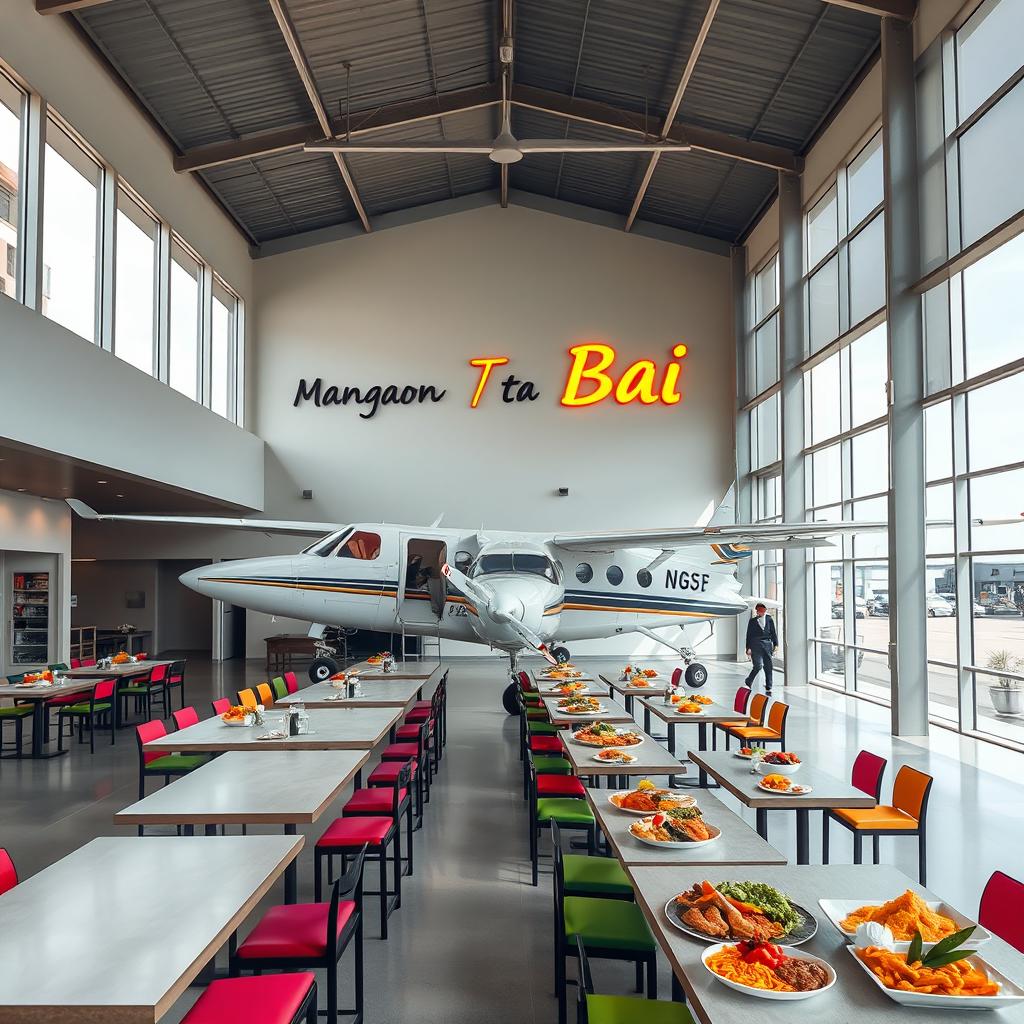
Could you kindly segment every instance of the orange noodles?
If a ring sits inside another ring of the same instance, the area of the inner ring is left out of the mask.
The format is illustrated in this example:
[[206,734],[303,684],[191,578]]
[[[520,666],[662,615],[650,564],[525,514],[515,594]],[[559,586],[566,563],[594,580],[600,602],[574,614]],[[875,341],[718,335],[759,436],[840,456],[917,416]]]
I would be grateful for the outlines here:
[[796,990],[778,978],[774,971],[764,964],[746,962],[736,946],[728,946],[707,958],[705,962],[714,973],[729,981],[749,987],[780,992],[792,992]]
[[1000,987],[965,959],[937,968],[924,967],[918,962],[907,964],[906,954],[896,953],[882,948],[870,946],[856,950],[856,954],[886,987],[890,989],[949,996],[997,996]]
[[875,922],[888,927],[897,941],[909,941],[919,929],[924,942],[937,942],[957,930],[957,925],[953,920],[932,910],[920,896],[908,889],[902,895],[879,906],[863,906],[854,911],[841,922],[842,929],[849,933],[855,932],[860,923]]

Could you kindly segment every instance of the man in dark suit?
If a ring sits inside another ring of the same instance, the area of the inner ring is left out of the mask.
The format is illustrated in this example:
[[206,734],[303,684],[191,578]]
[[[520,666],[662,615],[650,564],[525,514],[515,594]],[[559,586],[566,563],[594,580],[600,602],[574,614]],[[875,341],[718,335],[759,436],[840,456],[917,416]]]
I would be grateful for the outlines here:
[[771,695],[773,682],[773,667],[772,658],[778,647],[778,638],[774,621],[767,613],[766,604],[758,603],[755,607],[755,615],[749,620],[746,635],[746,653],[752,662],[752,669],[744,681],[750,687],[760,671],[764,670],[766,694]]

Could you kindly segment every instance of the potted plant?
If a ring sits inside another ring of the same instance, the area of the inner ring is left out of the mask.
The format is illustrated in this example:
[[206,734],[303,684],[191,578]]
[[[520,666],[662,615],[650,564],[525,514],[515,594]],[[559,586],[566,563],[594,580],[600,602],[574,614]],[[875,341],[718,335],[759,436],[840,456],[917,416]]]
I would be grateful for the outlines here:
[[[1020,680],[998,675],[996,683],[988,686],[991,701],[997,714],[1002,715],[1019,715],[1022,711],[1022,685]],[[1024,659],[1016,656],[1006,650],[999,650],[989,653],[985,666],[998,672],[1019,673],[1024,669]]]

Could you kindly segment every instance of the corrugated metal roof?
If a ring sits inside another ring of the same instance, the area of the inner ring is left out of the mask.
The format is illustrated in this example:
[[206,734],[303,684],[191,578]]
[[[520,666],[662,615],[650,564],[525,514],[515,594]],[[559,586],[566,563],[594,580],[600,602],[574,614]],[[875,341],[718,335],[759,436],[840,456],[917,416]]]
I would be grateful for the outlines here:
[[[182,150],[313,121],[313,111],[266,0],[118,0],[75,15]],[[879,40],[878,18],[815,0],[722,0],[677,119],[800,151]],[[491,0],[285,0],[329,113],[340,113],[346,90],[346,61],[351,65],[351,109],[356,113],[497,80],[498,2]],[[647,107],[651,132],[657,134],[706,10],[708,0],[515,0],[515,82],[640,113]],[[260,241],[356,218],[355,209],[331,156],[291,152],[230,164],[202,173],[247,231]],[[641,218],[722,238],[735,240],[776,184],[772,170],[706,154],[663,156],[639,213]],[[485,156],[350,155],[348,163],[369,216],[496,187],[499,171]],[[630,153],[527,157],[509,171],[512,187],[626,215],[648,160]],[[378,138],[454,140],[494,136],[496,107],[432,119],[379,133]],[[618,139],[618,132],[514,107],[513,129],[521,137]]]

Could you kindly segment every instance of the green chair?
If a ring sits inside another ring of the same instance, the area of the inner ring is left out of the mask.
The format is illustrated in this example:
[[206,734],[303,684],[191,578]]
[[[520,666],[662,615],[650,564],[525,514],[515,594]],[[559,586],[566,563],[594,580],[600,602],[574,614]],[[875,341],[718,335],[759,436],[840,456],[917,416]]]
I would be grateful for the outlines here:
[[31,704],[24,704],[11,707],[0,707],[0,747],[2,744],[3,726],[9,723],[13,723],[15,728],[15,756],[20,757],[22,753],[23,733],[24,720],[33,714],[33,708]]
[[617,859],[604,856],[590,856],[578,854],[562,854],[564,891],[569,896],[588,896],[632,901],[634,897],[633,886]]
[[551,826],[554,866],[554,920],[555,985],[558,1002],[558,1024],[566,1024],[567,1008],[567,987],[565,963],[567,957],[577,957],[580,943],[589,956],[605,959],[623,960],[635,963],[637,992],[644,992],[644,971],[646,967],[646,993],[648,998],[633,1019],[648,1022],[645,1012],[648,1002],[657,998],[657,975],[656,944],[641,910],[636,904],[619,899],[567,895],[565,891],[565,876],[559,824],[552,821]]
[[275,700],[280,700],[288,695],[288,689],[283,677],[276,677],[270,682],[274,693]]
[[[190,755],[177,753],[163,754],[158,751],[145,751],[145,744],[168,734],[163,720],[156,719],[136,726],[136,734],[139,762],[139,800],[145,798],[145,781],[147,777],[154,776],[163,777],[165,786],[174,777],[184,775],[209,762],[211,755],[203,754]],[[138,835],[143,835],[143,826],[139,825]]]
[[90,752],[95,753],[95,732],[98,725],[105,725],[109,727],[111,745],[115,743],[116,719],[114,709],[116,679],[106,679],[98,682],[92,689],[88,700],[58,706],[58,750],[63,751],[64,722],[70,720],[72,735],[77,722],[79,733],[79,743],[83,742],[84,730],[88,724],[90,740]]
[[47,666],[50,671],[58,671],[62,672],[68,670],[68,665],[65,663],[54,663]]
[[532,885],[538,886],[539,864],[539,836],[542,829],[556,829],[560,826],[566,829],[582,831],[586,834],[588,851],[593,854],[596,850],[596,822],[585,799],[566,797],[538,798],[536,785],[537,773],[534,764],[529,761],[530,781],[529,806],[530,814],[530,851],[532,870]]
[[579,981],[577,993],[577,1024],[635,1024],[639,1020],[645,1024],[695,1024],[692,1015],[683,1004],[628,996],[595,995],[587,956],[581,936],[576,935],[576,951],[579,967]]
[[553,755],[535,754],[527,748],[525,754],[523,777],[523,800],[529,799],[530,789],[530,763],[535,766],[537,774],[541,776],[548,775],[554,775],[567,776],[573,773],[571,763],[563,757]]
[[18,674],[7,675],[7,682],[11,685],[16,685],[22,682],[26,673],[16,673]]

